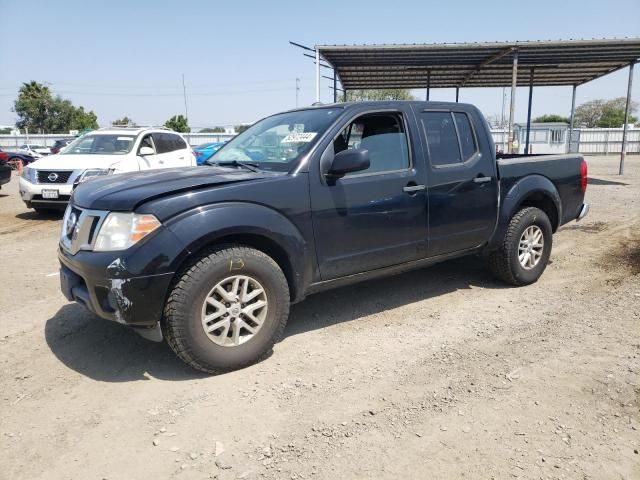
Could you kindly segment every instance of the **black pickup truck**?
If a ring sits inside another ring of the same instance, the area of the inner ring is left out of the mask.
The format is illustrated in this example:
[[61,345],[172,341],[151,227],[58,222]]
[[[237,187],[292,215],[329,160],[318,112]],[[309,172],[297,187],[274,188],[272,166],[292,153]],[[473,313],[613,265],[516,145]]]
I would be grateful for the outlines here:
[[194,368],[208,372],[219,372],[246,366],[264,357],[283,333],[291,303],[320,290],[426,266],[454,257],[482,253],[496,276],[512,285],[529,285],[542,275],[551,253],[552,235],[564,223],[582,218],[589,210],[583,202],[587,183],[587,166],[580,154],[497,159],[489,127],[481,113],[472,105],[432,102],[367,102],[318,106],[281,113],[263,119],[225,145],[203,167],[125,174],[93,180],[77,188],[65,213],[59,249],[62,289],[67,299],[77,301],[101,317],[134,327],[148,338],[165,339],[180,358]]

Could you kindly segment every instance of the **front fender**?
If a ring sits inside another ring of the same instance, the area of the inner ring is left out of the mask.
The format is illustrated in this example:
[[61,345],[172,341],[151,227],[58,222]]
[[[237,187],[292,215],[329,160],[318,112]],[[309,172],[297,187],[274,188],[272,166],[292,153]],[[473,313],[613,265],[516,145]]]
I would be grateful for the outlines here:
[[225,202],[199,207],[186,211],[167,221],[166,225],[186,247],[186,253],[189,255],[227,237],[248,236],[265,239],[284,253],[288,265],[282,265],[292,285],[293,300],[297,302],[303,295],[307,285],[311,283],[313,263],[308,245],[298,228],[286,217],[276,210],[257,204],[242,202]]
[[[513,216],[519,209],[526,198],[535,193],[540,193],[551,199],[558,213],[558,219],[562,219],[562,208],[560,196],[554,184],[548,178],[541,175],[529,175],[517,181],[513,184],[507,187],[507,192],[501,195],[500,211],[496,229],[489,243],[489,249],[495,248],[499,245],[505,234],[510,221]],[[554,231],[559,225],[555,224],[553,227]]]

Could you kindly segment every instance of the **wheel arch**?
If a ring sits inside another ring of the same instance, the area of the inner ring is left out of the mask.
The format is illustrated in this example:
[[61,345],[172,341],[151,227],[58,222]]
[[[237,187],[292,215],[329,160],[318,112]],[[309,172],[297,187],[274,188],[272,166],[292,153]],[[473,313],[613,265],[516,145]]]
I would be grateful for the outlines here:
[[558,228],[563,214],[560,196],[554,184],[548,178],[541,175],[530,175],[521,179],[512,185],[502,199],[500,207],[499,220],[496,230],[490,240],[488,246],[489,250],[495,249],[500,243],[511,219],[516,212],[525,207],[535,207],[545,212],[549,218],[554,234]]
[[185,246],[183,254],[178,256],[172,268],[177,274],[191,261],[211,249],[225,245],[245,246],[259,250],[271,257],[282,270],[289,286],[291,301],[296,302],[304,298],[306,287],[311,281],[313,265],[311,254],[302,234],[292,222],[279,212],[264,206],[252,204],[235,203],[233,204],[218,204],[207,207],[201,207],[182,214],[177,218],[171,221],[167,225]]

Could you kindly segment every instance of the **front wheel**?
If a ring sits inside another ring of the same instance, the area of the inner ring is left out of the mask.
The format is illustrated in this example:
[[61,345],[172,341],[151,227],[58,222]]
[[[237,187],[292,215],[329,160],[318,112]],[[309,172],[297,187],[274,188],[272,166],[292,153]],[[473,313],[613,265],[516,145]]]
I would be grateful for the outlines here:
[[230,246],[218,248],[203,255],[190,264],[179,276],[166,303],[163,321],[163,331],[169,345],[179,358],[195,369],[209,373],[217,373],[238,369],[255,363],[266,357],[282,334],[288,318],[290,301],[288,284],[282,270],[272,258],[260,251],[251,248]]
[[552,227],[547,215],[540,209],[533,207],[527,207],[518,211],[511,219],[500,247],[489,254],[489,265],[494,275],[506,282],[516,286],[522,286],[531,284],[537,281],[545,270],[550,256],[552,245]]

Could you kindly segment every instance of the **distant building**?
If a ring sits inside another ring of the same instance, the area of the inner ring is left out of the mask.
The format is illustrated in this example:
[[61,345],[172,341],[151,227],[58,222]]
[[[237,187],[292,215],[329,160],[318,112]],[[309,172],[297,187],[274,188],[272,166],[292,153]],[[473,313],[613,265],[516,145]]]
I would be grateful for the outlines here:
[[566,153],[569,133],[569,124],[560,122],[554,123],[531,123],[530,129],[529,146],[529,152],[525,152],[527,127],[526,129],[526,124],[515,123],[514,127],[514,136],[517,143],[517,153],[544,154],[562,154]]

